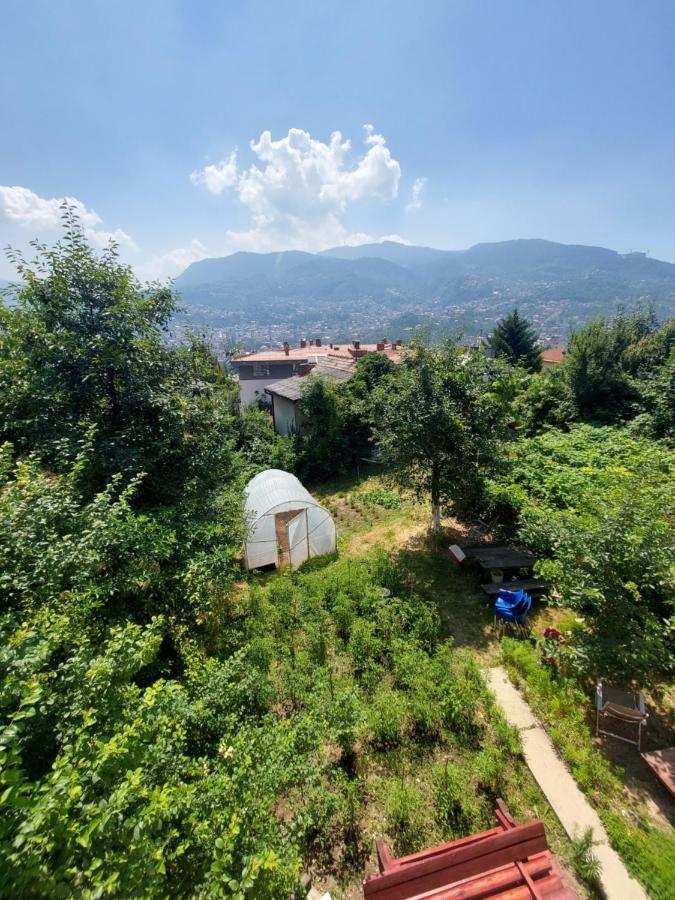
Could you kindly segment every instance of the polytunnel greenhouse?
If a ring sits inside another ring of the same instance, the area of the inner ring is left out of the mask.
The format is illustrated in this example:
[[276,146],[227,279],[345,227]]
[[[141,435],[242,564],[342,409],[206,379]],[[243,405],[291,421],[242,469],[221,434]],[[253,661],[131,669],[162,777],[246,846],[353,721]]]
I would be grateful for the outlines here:
[[307,559],[334,552],[336,548],[336,528],[331,515],[305,488],[295,476],[282,470],[270,469],[255,476],[245,487],[245,520],[248,531],[245,548],[245,565],[248,570],[271,565],[289,565],[294,569]]

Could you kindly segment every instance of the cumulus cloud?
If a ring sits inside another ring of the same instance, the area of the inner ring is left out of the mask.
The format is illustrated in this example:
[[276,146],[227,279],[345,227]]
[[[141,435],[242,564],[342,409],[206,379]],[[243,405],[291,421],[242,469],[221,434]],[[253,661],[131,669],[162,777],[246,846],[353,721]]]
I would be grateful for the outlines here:
[[203,185],[212,193],[217,195],[236,184],[238,175],[237,158],[237,149],[235,148],[230,154],[227,160],[223,160],[216,164],[208,165],[200,170],[193,171],[190,176],[191,182],[195,185]]
[[407,211],[414,211],[420,209],[422,205],[423,199],[422,195],[427,181],[427,179],[423,177],[419,177],[415,179],[412,188],[411,199],[406,208]]
[[205,246],[198,239],[194,239],[186,246],[176,248],[163,254],[152,256],[144,263],[136,267],[137,272],[142,278],[153,279],[163,279],[177,275],[184,271],[190,263],[206,258],[209,254]]
[[350,232],[342,218],[351,203],[368,200],[390,201],[398,197],[401,166],[392,156],[383,136],[375,132],[373,125],[365,125],[364,149],[360,154],[353,153],[351,142],[336,131],[326,143],[312,137],[307,131],[292,127],[284,137],[274,141],[270,131],[265,131],[249,145],[257,160],[248,168],[238,169],[236,150],[225,160],[192,173],[190,177],[194,185],[202,185],[212,193],[219,194],[229,187],[233,189],[251,217],[251,227],[244,231],[228,231],[227,237],[231,245],[242,249],[263,250],[295,248],[318,249],[334,244],[361,243],[374,239],[371,235]]
[[61,205],[65,200],[73,207],[84,229],[87,238],[97,247],[104,247],[111,239],[131,249],[137,249],[135,242],[122,228],[110,231],[98,227],[103,224],[101,217],[93,210],[87,208],[79,199],[71,197],[51,198],[43,198],[24,186],[0,186],[0,210],[6,219],[15,224],[38,231],[50,231],[58,229],[61,223],[62,212]]

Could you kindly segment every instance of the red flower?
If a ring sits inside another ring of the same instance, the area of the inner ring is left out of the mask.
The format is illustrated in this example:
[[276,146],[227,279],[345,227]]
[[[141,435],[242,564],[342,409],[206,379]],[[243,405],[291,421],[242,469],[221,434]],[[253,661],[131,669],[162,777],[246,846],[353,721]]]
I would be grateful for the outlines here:
[[544,637],[547,639],[552,639],[556,640],[560,638],[561,634],[556,628],[552,627],[547,627],[544,632]]
[[549,657],[546,659],[546,663],[550,665],[554,665],[555,663],[555,661],[553,657]]

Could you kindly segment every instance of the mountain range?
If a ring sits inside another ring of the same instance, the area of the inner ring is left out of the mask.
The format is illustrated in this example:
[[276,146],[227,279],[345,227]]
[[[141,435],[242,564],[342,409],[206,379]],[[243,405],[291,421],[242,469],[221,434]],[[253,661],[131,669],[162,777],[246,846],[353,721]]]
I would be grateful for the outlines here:
[[225,257],[205,259],[191,264],[174,282],[190,315],[203,323],[247,331],[287,329],[290,337],[312,326],[326,337],[344,339],[358,333],[363,340],[397,327],[408,332],[425,323],[445,331],[460,330],[475,334],[489,329],[506,310],[516,305],[549,337],[560,336],[571,327],[596,315],[612,312],[618,304],[651,303],[661,317],[675,312],[675,264],[652,259],[643,253],[622,254],[602,247],[560,244],[538,238],[478,244],[464,251],[450,251],[393,242],[337,247],[317,253],[294,251],[271,253],[238,252]]

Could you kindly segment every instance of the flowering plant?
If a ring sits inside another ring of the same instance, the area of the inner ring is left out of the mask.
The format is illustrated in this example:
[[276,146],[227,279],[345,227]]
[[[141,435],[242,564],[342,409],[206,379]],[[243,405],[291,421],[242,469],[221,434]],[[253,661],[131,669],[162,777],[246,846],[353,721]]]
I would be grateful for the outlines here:
[[548,627],[544,630],[541,650],[543,663],[557,671],[561,659],[561,655],[563,639],[561,632],[554,627]]

